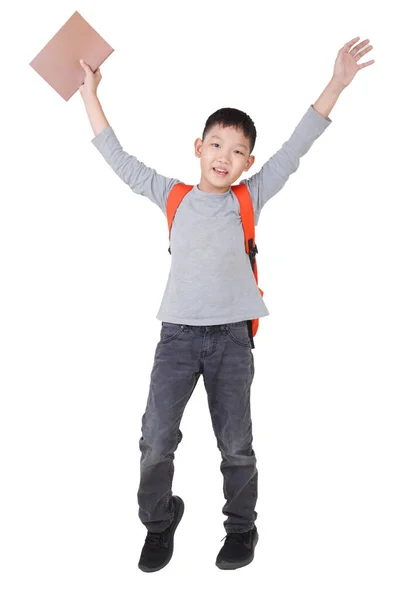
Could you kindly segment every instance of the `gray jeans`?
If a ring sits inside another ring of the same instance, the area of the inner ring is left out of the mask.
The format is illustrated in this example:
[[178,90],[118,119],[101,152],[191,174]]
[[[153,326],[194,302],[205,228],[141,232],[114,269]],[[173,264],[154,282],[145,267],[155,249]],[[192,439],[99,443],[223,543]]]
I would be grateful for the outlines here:
[[185,407],[194,390],[200,375],[203,376],[213,428],[222,459],[220,468],[223,476],[223,490],[226,501],[221,512],[228,518],[223,522],[226,532],[243,532],[252,529],[257,516],[256,510],[258,474],[256,467],[256,458],[252,446],[253,438],[250,405],[250,390],[254,375],[254,360],[246,320],[230,324],[207,326],[195,326],[162,322],[160,338],[156,348],[146,409],[142,419],[142,435],[138,443],[141,452],[140,465],[140,482],[138,492],[139,518],[149,531],[160,532],[170,525],[173,519],[172,484],[174,469],[174,453],[182,438],[180,424]]

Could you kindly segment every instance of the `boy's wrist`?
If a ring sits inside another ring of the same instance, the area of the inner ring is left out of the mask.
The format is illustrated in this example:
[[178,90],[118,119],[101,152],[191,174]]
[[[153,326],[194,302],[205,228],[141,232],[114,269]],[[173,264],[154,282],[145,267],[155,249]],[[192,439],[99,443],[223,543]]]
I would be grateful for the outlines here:
[[345,88],[346,86],[341,82],[335,79],[335,77],[332,77],[330,82],[329,83],[332,89],[336,91],[336,92],[340,94]]
[[92,100],[98,99],[97,96],[97,92],[89,92],[85,94],[83,98],[85,102],[88,101],[94,101]]
[[345,86],[332,77],[328,84],[323,91],[317,100],[312,106],[317,112],[325,118],[327,118],[336,102],[341,94],[345,88]]

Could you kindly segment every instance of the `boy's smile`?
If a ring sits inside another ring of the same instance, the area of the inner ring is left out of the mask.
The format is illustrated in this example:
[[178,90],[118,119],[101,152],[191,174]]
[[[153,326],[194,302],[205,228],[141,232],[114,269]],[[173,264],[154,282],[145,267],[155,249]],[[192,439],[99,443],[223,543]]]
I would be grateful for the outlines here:
[[215,125],[206,135],[204,140],[197,138],[195,142],[195,155],[200,158],[201,174],[201,178],[198,188],[202,191],[213,193],[221,194],[229,190],[231,186],[243,172],[248,170],[254,162],[255,156],[249,156],[250,146],[250,142],[244,135],[241,129],[231,126],[224,127],[220,125]]

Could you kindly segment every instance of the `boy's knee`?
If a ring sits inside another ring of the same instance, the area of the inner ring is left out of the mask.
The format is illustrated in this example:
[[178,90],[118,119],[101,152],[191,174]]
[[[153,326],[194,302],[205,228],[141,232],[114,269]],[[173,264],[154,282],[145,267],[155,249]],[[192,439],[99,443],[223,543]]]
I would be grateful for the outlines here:
[[182,433],[179,429],[177,432],[167,432],[164,430],[158,430],[153,429],[144,431],[139,441],[139,448],[143,456],[143,460],[154,462],[158,462],[167,458],[171,458],[177,447],[182,439]]

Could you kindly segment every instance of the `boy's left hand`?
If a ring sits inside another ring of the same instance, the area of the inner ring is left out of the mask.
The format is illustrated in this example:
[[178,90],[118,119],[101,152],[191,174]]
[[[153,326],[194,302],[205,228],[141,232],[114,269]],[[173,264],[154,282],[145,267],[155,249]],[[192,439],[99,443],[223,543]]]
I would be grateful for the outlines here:
[[338,83],[344,87],[348,86],[353,79],[355,75],[359,70],[372,64],[376,61],[372,60],[361,64],[357,64],[357,61],[364,55],[372,49],[372,45],[367,46],[365,49],[361,50],[369,40],[367,39],[359,43],[353,48],[350,47],[360,38],[356,37],[342,47],[339,52],[334,65],[334,72],[332,78]]

